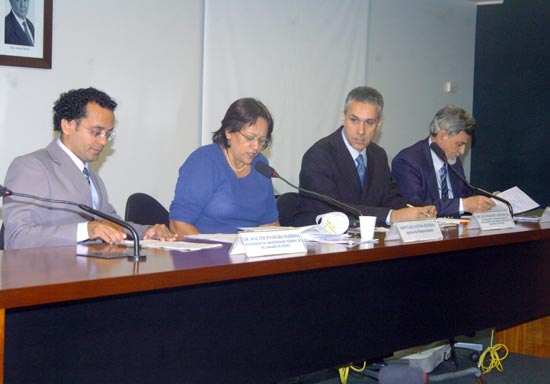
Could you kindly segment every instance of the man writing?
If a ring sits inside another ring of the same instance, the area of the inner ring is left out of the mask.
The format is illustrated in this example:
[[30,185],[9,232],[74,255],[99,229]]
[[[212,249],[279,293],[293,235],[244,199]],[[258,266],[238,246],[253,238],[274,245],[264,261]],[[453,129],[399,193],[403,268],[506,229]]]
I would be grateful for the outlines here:
[[430,148],[431,143],[437,144],[444,152],[450,165],[460,174],[464,176],[464,170],[459,157],[464,154],[465,149],[476,129],[476,121],[468,112],[461,108],[451,105],[447,105],[436,113],[430,125],[430,136],[401,151],[392,161],[392,174],[398,184],[400,193],[410,201],[420,204],[435,204],[439,216],[458,217],[465,212],[475,213],[485,211],[496,205],[491,198],[477,195],[461,180],[455,176],[445,163]]
[[[415,207],[407,208],[407,201],[398,194],[396,185],[391,176],[386,151],[371,141],[382,125],[384,104],[382,95],[374,88],[363,86],[351,90],[346,98],[341,127],[331,134],[315,143],[303,156],[300,177],[300,187],[330,196],[360,211],[365,215],[376,216],[378,225],[387,225],[397,221],[423,219],[436,216],[435,206]],[[294,221],[298,226],[314,224],[317,215],[339,209],[317,199],[300,194]]]
[[[61,95],[54,105],[54,131],[60,131],[60,137],[54,140],[45,148],[14,159],[8,169],[5,182],[6,186],[15,191],[47,198],[72,201],[90,206],[107,214],[116,216],[116,211],[109,202],[104,183],[94,170],[88,167],[88,163],[97,160],[107,142],[114,137],[114,114],[117,104],[110,96],[93,88],[72,90]],[[70,245],[81,241],[99,239],[111,244],[121,241],[126,238],[126,234],[121,226],[105,220],[96,220],[75,206],[34,201],[14,196],[4,198],[3,211],[5,230],[5,248],[10,249]],[[164,225],[157,224],[151,227],[134,225],[139,235],[145,239],[175,240],[175,235]]]

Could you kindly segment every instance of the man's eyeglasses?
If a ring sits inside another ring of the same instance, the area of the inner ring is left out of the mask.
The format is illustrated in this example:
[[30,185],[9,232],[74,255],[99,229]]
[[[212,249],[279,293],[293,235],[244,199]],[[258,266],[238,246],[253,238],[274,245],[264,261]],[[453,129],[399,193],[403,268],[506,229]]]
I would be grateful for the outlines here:
[[245,139],[245,140],[248,144],[252,144],[253,142],[257,141],[258,145],[264,150],[270,145],[271,141],[269,138],[258,138],[250,135],[246,135],[239,130],[238,133],[240,133]]
[[87,128],[90,134],[95,138],[105,138],[109,141],[113,140],[115,138],[116,134],[113,130],[108,131],[101,129]]

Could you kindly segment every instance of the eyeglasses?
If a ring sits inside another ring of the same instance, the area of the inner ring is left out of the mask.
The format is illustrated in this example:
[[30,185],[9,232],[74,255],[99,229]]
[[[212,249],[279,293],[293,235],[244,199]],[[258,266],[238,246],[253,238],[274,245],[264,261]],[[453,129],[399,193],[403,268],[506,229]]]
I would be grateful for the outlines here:
[[269,138],[258,138],[250,135],[246,135],[239,130],[240,131],[236,131],[241,134],[245,139],[245,141],[249,144],[251,144],[256,141],[260,147],[264,150],[270,145],[271,141]]
[[87,128],[87,129],[92,137],[97,138],[106,138],[108,142],[109,141],[113,140],[115,138],[116,134],[113,130],[107,131],[103,129],[101,129]]

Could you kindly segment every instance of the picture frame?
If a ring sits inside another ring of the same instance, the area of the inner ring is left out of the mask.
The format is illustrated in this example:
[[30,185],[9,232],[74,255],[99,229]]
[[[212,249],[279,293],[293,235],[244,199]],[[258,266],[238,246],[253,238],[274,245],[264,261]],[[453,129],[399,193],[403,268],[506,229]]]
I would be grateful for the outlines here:
[[10,0],[0,0],[0,65],[50,69],[52,68],[52,22],[53,0],[28,0],[28,8],[24,10],[29,28],[24,32],[21,26],[21,22],[17,23],[15,15],[17,12],[11,8]]

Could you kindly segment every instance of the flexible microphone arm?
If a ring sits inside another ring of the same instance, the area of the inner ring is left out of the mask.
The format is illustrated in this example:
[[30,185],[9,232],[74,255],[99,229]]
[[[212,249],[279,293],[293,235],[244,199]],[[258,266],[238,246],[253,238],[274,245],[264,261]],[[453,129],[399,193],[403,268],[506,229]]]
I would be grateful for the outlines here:
[[280,179],[293,188],[299,191],[330,204],[338,207],[345,211],[350,213],[358,218],[364,214],[358,209],[334,199],[329,196],[324,195],[313,191],[302,188],[294,185],[278,174],[273,168],[266,164],[262,162],[258,161],[255,166],[256,171],[268,178],[278,178]]
[[0,197],[15,196],[22,197],[57,204],[65,204],[75,206],[85,211],[117,224],[129,230],[134,239],[134,253],[133,258],[136,259],[144,258],[146,255],[140,255],[139,248],[139,236],[136,230],[130,224],[119,219],[83,204],[65,200],[59,200],[41,197],[27,194],[14,192],[5,187],[0,185]]
[[448,167],[453,173],[457,177],[462,181],[470,188],[474,190],[480,194],[500,201],[507,205],[510,214],[513,218],[513,208],[510,202],[502,198],[497,195],[478,187],[476,187],[469,183],[466,178],[462,175],[453,167],[449,164],[446,156],[442,148],[436,143],[432,142],[430,145],[430,147],[434,152]]

